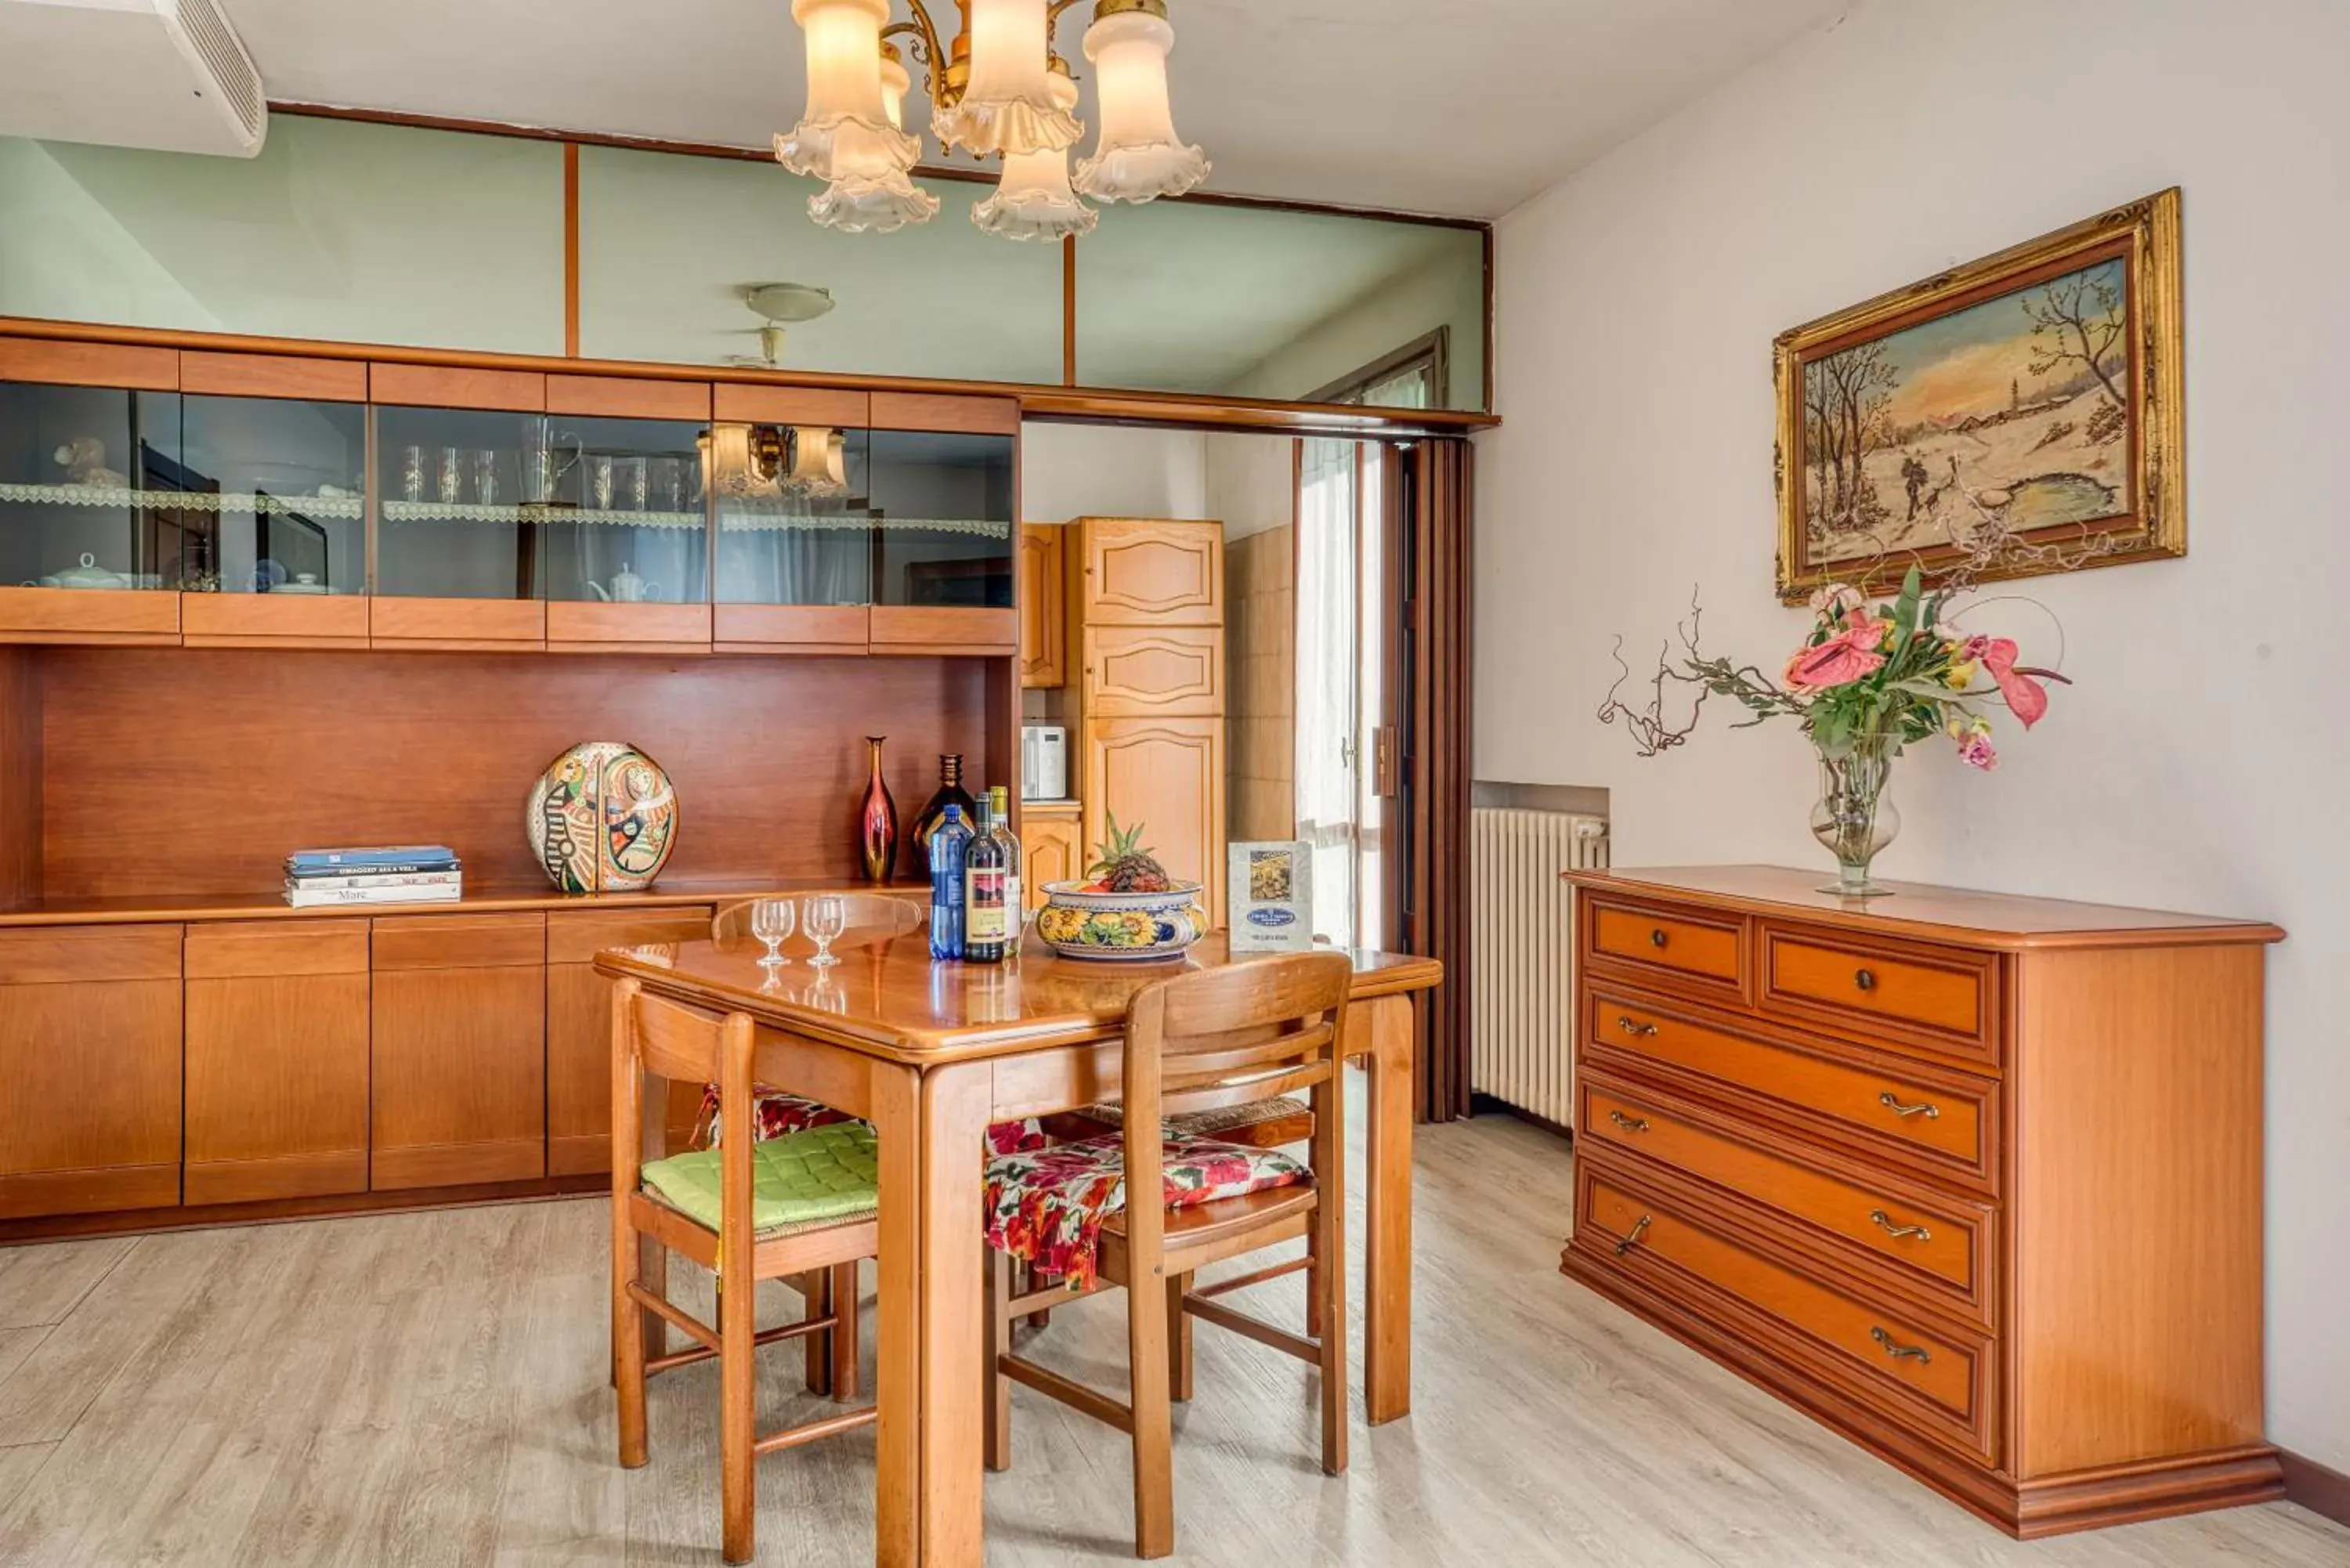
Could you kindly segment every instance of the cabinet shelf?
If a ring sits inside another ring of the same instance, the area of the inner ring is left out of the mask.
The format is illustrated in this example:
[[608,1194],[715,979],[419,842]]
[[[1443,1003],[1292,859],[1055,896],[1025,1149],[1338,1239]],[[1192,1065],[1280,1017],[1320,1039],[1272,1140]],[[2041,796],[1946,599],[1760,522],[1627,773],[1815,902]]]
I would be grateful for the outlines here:
[[708,522],[702,512],[590,510],[547,504],[497,504],[387,500],[381,503],[381,515],[386,522],[432,522],[525,525],[555,524],[702,531]]
[[207,513],[276,512],[357,520],[366,514],[363,496],[290,496],[268,493],[187,492],[94,485],[0,483],[0,501],[21,504]]
[[730,502],[720,521],[721,533],[807,532],[949,534],[1000,541],[1011,539],[1014,524],[1007,521],[978,519],[946,519],[869,516],[861,514],[833,516],[745,514],[732,510],[742,504]]

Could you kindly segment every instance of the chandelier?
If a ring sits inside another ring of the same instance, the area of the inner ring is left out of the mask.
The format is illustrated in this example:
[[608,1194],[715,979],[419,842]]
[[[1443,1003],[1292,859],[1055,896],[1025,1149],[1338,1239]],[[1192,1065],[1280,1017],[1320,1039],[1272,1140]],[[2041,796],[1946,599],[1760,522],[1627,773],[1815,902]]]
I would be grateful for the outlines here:
[[1165,67],[1175,38],[1163,0],[1097,0],[1082,45],[1095,70],[1098,131],[1093,151],[1070,170],[1070,153],[1085,133],[1075,113],[1080,95],[1066,62],[1051,52],[1053,26],[1076,0],[957,0],[962,31],[945,47],[922,0],[909,0],[911,20],[890,23],[889,0],[793,0],[793,15],[806,36],[808,88],[806,113],[798,125],[775,138],[775,156],[786,169],[826,182],[807,206],[816,223],[847,232],[888,232],[934,217],[941,203],[910,179],[921,145],[905,121],[904,100],[913,82],[894,39],[901,35],[928,78],[931,133],[941,147],[1003,161],[996,190],[972,210],[975,225],[1011,240],[1054,239],[1091,232],[1098,216],[1083,200],[1141,202],[1190,191],[1211,167],[1199,146],[1181,143],[1173,125]]

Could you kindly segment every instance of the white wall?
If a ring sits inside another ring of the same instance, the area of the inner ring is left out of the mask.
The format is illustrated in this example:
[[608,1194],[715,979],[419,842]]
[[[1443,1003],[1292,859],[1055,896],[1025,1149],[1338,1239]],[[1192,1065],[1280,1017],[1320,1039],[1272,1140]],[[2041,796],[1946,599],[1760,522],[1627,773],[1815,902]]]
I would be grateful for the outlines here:
[[1207,496],[1207,437],[1201,432],[1124,427],[1055,424],[1030,421],[1023,427],[1021,512],[1024,522],[1056,524],[1082,515],[1184,519],[1213,516]]
[[[1480,439],[1476,760],[1478,776],[1611,787],[1621,865],[1752,859],[1825,867],[1803,824],[1814,784],[1804,741],[1789,728],[1730,732],[1723,713],[1679,754],[1647,762],[1590,716],[1611,680],[1610,638],[1621,629],[1637,672],[1700,587],[1709,644],[1771,666],[1795,643],[1802,618],[1773,604],[1771,338],[1787,327],[2174,183],[2184,188],[2189,557],[2018,584],[2063,619],[2069,687],[2033,735],[2004,728],[2001,771],[1969,777],[1940,745],[1912,753],[1896,774],[1906,827],[1882,865],[1897,877],[2277,919],[2293,937],[2271,954],[2268,1066],[2268,1407],[2272,1439],[2325,1466],[2350,1468],[2350,909],[2340,603],[2350,564],[2341,462],[2350,369],[2350,100],[2338,78],[2350,51],[2350,7],[2330,0],[1877,0],[1757,67],[1512,214],[1498,228],[1498,431]],[[2052,652],[2045,624],[2015,604],[2000,607],[2038,656]]]
[[1271,435],[1215,433],[1208,437],[1206,454],[1209,515],[1222,520],[1227,541],[1293,524],[1295,515],[1295,439]]
[[1484,401],[1484,275],[1480,244],[1473,234],[1465,234],[1440,256],[1344,306],[1275,349],[1228,389],[1240,395],[1275,399],[1304,399],[1442,327],[1446,329],[1448,348],[1447,408],[1479,409]]

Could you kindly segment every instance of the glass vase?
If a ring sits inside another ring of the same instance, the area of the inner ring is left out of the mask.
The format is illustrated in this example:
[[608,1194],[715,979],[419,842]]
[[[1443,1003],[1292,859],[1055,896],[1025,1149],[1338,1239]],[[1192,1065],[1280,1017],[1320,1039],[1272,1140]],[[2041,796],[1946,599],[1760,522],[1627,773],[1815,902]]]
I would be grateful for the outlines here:
[[862,867],[867,882],[882,887],[892,879],[899,841],[899,820],[895,805],[885,781],[882,759],[883,736],[867,736],[869,752],[869,779],[860,804],[858,821]]
[[1893,751],[1888,738],[1868,738],[1836,757],[1820,753],[1820,794],[1809,819],[1814,836],[1836,858],[1838,881],[1819,890],[1858,898],[1885,896],[1892,891],[1870,879],[1873,858],[1898,836],[1901,817],[1887,794]]

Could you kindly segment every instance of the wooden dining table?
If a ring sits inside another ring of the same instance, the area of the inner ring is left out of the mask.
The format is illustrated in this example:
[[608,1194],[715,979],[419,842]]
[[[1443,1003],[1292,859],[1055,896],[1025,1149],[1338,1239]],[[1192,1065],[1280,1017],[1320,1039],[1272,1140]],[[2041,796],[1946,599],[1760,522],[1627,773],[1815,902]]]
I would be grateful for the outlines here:
[[[1031,935],[1016,959],[998,965],[933,961],[919,931],[843,951],[827,971],[798,959],[782,970],[762,970],[756,941],[700,941],[604,950],[595,961],[600,973],[637,980],[649,992],[714,1012],[747,1013],[757,1025],[755,1080],[867,1118],[876,1128],[879,1158],[876,1561],[884,1568],[978,1568],[983,1560],[983,1323],[987,1274],[982,1228],[984,1132],[993,1123],[1071,1109],[1118,1096],[1124,1018],[1133,992],[1172,973],[1234,961],[1215,934],[1180,961],[1143,965],[1060,958]],[[1367,1069],[1363,1376],[1368,1420],[1375,1426],[1405,1417],[1410,1405],[1413,1062],[1418,1000],[1442,979],[1441,964],[1423,957],[1357,950],[1347,1051]]]

